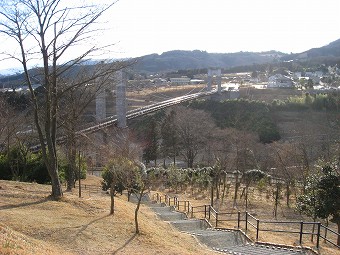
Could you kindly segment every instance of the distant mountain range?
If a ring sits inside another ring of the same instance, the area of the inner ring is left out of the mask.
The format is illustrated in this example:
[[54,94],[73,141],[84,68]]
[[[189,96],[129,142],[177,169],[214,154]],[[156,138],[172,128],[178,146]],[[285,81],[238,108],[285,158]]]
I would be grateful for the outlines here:
[[274,51],[262,52],[258,53],[254,52],[221,53],[209,53],[205,51],[193,50],[195,51],[187,51],[175,50],[173,51],[165,52],[160,55],[154,54],[144,56],[138,59],[135,69],[141,72],[164,72],[191,69],[199,69],[212,67],[225,68],[255,64],[261,64],[280,59],[287,54],[280,52]]
[[147,55],[138,59],[135,69],[141,72],[161,72],[182,70],[189,69],[199,69],[212,67],[227,68],[257,64],[271,63],[276,62],[293,60],[298,61],[321,62],[327,60],[340,60],[340,39],[325,46],[318,48],[314,48],[304,52],[295,54],[286,54],[278,51],[258,52],[217,53],[209,53],[205,51],[182,51],[178,50],[166,52],[160,55],[156,54]]
[[[168,72],[180,70],[212,68],[216,67],[225,69],[238,66],[247,66],[255,64],[260,64],[284,61],[305,61],[319,63],[326,63],[331,61],[336,63],[340,63],[340,39],[339,39],[325,46],[318,48],[314,48],[304,52],[295,54],[286,54],[278,51],[258,52],[217,53],[210,53],[198,50],[190,51],[177,50],[156,54],[147,55],[136,59],[137,61],[134,67],[135,71],[142,73]],[[21,76],[19,74],[13,75],[9,78],[7,73],[1,77],[1,71],[0,74],[0,85],[5,79],[8,81],[17,79]],[[86,62],[89,66],[93,65],[95,61],[90,60]]]

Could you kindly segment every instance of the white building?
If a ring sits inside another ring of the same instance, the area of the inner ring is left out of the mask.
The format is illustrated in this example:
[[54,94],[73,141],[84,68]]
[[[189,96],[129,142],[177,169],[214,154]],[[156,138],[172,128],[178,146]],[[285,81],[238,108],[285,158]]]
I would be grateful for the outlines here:
[[178,78],[170,78],[170,80],[171,84],[178,85],[182,85],[189,84],[190,82],[190,78],[186,77],[182,77]]
[[204,82],[204,80],[198,79],[191,79],[190,82],[190,84],[203,84]]
[[274,75],[269,77],[268,80],[268,88],[289,88],[294,86],[293,80],[289,77],[285,76],[281,74],[276,74]]

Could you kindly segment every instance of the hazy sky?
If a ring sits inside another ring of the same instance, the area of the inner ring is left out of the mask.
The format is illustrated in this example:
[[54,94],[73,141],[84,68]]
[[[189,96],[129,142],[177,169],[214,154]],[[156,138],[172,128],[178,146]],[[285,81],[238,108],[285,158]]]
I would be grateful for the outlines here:
[[[113,55],[104,57],[136,57],[153,53],[160,53],[172,50],[203,50],[211,53],[215,52],[226,53],[244,51],[262,51],[275,50],[290,53],[302,52],[311,48],[320,47],[340,38],[340,0],[120,0],[103,16],[101,22],[106,21],[105,25],[107,29],[103,35],[97,37],[92,40],[102,44],[115,43],[113,50]],[[12,47],[12,43],[1,41],[1,49],[6,51],[6,47]],[[12,62],[3,63],[3,60],[0,64],[0,70],[11,67]],[[108,0],[81,0],[102,3]],[[14,66],[18,66],[17,62]]]
[[210,52],[218,52],[259,51],[276,50],[288,53],[302,52],[314,47],[320,47],[340,38],[340,0],[334,0],[191,0],[120,0],[111,8],[109,19],[112,25],[111,40],[117,43],[117,55],[120,51],[122,56],[134,57],[152,53],[160,53],[171,50],[204,50]]

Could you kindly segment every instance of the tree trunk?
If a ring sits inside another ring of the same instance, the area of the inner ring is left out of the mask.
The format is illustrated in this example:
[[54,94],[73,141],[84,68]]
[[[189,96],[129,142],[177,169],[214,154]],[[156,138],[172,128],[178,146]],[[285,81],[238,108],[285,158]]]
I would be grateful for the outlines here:
[[276,183],[276,188],[274,200],[274,216],[276,220],[277,218],[277,210],[279,202],[279,196],[280,188],[280,184],[278,183]]
[[[315,225],[316,224],[313,224],[312,228],[311,241],[313,244],[314,239]],[[316,221],[317,217],[315,217],[317,216],[313,217],[313,223],[317,222]]]
[[290,196],[291,192],[289,184],[286,184],[286,204],[289,209],[290,207]]
[[223,186],[222,193],[221,204],[223,204],[225,196],[226,190],[226,174],[224,174],[223,179]]
[[67,177],[67,191],[71,191],[74,186],[75,186],[75,182],[76,160],[76,147],[74,134],[73,130],[69,133],[68,138],[68,167],[67,172],[68,170]]
[[238,181],[238,173],[236,173],[235,188],[234,192],[234,196],[233,207],[235,207],[237,203],[238,190],[240,185]]
[[111,200],[110,207],[110,215],[113,215],[114,213],[114,208],[115,204],[113,203],[115,203],[114,198],[114,185],[115,184],[111,183],[110,188],[110,196]]
[[214,204],[214,186],[212,182],[211,189],[211,199],[210,197],[211,202],[210,204],[213,208]]
[[63,195],[62,189],[60,181],[58,174],[58,169],[56,168],[55,170],[51,171],[50,172],[51,181],[52,185],[52,195],[56,200],[60,199]]
[[[340,246],[340,235],[338,235],[337,240],[337,245]],[[338,223],[337,221],[338,230],[338,234],[340,234],[340,220]]]
[[138,234],[139,234],[139,230],[138,215],[139,210],[141,202],[145,189],[144,185],[143,184],[139,193],[137,204],[135,211],[135,233]]
[[246,212],[248,208],[248,186],[246,186],[245,191],[245,200]]
[[216,187],[215,185],[216,189],[216,199],[219,199],[220,197],[220,187],[219,183],[220,181],[219,176],[218,174],[215,178],[215,183]]

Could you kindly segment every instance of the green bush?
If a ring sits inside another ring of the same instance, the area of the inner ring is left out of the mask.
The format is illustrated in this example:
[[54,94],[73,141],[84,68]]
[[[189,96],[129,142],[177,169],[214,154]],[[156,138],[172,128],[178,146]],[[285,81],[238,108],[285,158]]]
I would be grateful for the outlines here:
[[0,179],[7,180],[11,180],[12,178],[12,173],[9,164],[7,156],[4,154],[0,154]]
[[34,182],[41,184],[49,183],[50,181],[50,177],[47,169],[43,161],[41,154],[36,154],[38,155],[33,155],[30,160],[27,167],[28,171],[27,177],[25,181]]
[[[278,140],[281,138],[278,128],[272,117],[271,107],[267,103],[260,101],[255,101],[240,99],[236,100],[228,100],[220,102],[211,100],[203,100],[191,102],[191,107],[203,110],[210,112],[215,121],[216,125],[222,128],[235,128],[241,130],[246,130],[257,133],[261,142],[268,143]],[[276,108],[280,105],[285,105],[280,101],[276,101]]]
[[0,179],[9,180],[18,180],[28,182],[46,183],[50,181],[50,178],[47,169],[44,164],[42,158],[41,154],[33,154],[29,152],[25,155],[22,153],[25,149],[20,150],[20,147],[12,147],[7,155],[4,153],[0,154]]

